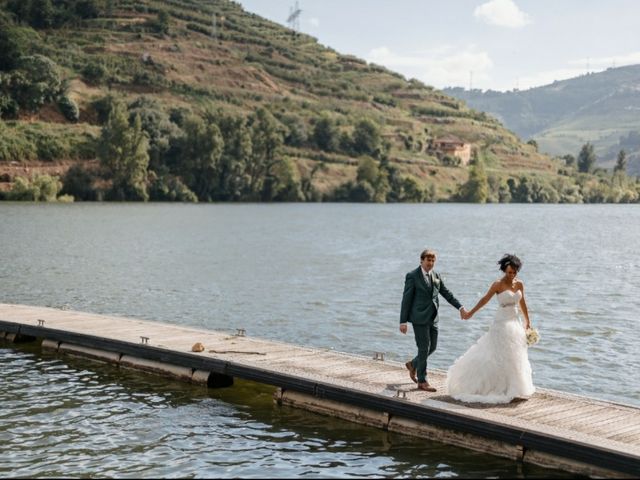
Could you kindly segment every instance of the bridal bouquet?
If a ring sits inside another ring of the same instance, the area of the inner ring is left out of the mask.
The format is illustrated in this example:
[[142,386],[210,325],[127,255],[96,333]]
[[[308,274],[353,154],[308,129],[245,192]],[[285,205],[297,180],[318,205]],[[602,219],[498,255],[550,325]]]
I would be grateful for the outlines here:
[[538,331],[534,328],[530,328],[526,330],[526,336],[527,346],[531,346],[539,342],[540,337]]

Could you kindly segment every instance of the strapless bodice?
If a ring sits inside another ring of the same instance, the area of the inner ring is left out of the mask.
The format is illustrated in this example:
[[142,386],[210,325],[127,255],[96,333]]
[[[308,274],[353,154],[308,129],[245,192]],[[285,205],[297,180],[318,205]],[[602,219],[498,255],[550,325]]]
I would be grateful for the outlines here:
[[522,294],[520,290],[514,292],[510,290],[506,290],[496,295],[497,296],[500,307],[506,308],[516,306],[522,297]]

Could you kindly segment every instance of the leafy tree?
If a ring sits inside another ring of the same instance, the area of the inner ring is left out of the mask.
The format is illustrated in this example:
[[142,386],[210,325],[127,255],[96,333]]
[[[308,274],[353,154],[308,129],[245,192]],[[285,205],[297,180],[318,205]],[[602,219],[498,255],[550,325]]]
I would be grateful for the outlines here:
[[6,3],[7,10],[11,12],[15,17],[17,19],[22,22],[30,23],[31,11],[32,5],[30,0],[8,0]]
[[18,59],[24,54],[24,46],[19,40],[17,33],[18,29],[9,24],[8,22],[0,18],[0,71],[8,71],[16,67],[18,63]]
[[340,134],[335,122],[329,115],[325,113],[315,123],[312,137],[316,146],[321,149],[326,151],[333,152],[338,150]]
[[180,128],[170,120],[169,116],[164,110],[158,101],[149,97],[141,96],[130,103],[128,108],[129,114],[129,122],[132,123],[136,115],[140,116],[142,128],[148,137],[149,141],[149,168],[158,172],[162,169],[168,159],[167,156],[172,143],[183,134]]
[[554,187],[547,182],[536,176],[532,176],[522,175],[519,180],[511,179],[508,180],[513,202],[520,203],[558,203],[560,200],[560,196]]
[[531,140],[527,141],[527,144],[533,146],[533,147],[537,152],[538,150],[538,144],[536,140],[534,139],[529,139]]
[[248,193],[251,199],[260,200],[272,200],[268,195],[264,196],[263,188],[267,177],[272,175],[274,167],[282,160],[280,154],[280,148],[283,143],[283,134],[279,124],[272,114],[263,108],[259,108],[250,118],[251,139],[252,151],[249,157],[246,172],[248,176]]
[[79,16],[84,19],[93,18],[97,18],[101,13],[102,9],[101,2],[97,0],[79,0],[75,2],[75,13]]
[[356,179],[356,184],[352,186],[351,197],[352,201],[363,201],[386,202],[387,196],[391,190],[388,173],[385,168],[381,168],[378,162],[370,157],[362,157],[359,161]]
[[89,201],[96,200],[96,192],[93,184],[97,177],[89,171],[81,164],[76,164],[69,168],[63,178],[63,185],[61,193],[73,196],[77,200]]
[[112,181],[112,188],[107,197],[116,200],[148,200],[148,195],[146,187],[147,169],[149,161],[148,150],[148,140],[142,129],[140,117],[136,116],[132,126],[129,122],[126,107],[121,101],[116,101],[111,108],[108,120],[102,130],[98,148],[98,157],[102,165],[108,172]]
[[352,154],[355,152],[353,146],[353,140],[351,136],[347,131],[342,131],[339,135],[338,145],[337,150],[347,154]]
[[43,201],[47,202],[56,201],[57,197],[62,185],[57,176],[43,175],[36,175],[30,179],[19,176],[15,179],[12,189],[8,192],[7,199],[19,201]]
[[565,161],[565,165],[570,168],[575,167],[576,163],[576,157],[570,154],[567,154],[562,157],[561,158]]
[[173,201],[197,203],[199,198],[184,184],[180,178],[170,174],[158,176],[154,172],[150,172],[149,176],[151,181],[149,190],[150,200],[157,201]]
[[170,22],[170,17],[169,13],[165,10],[162,9],[158,11],[157,16],[155,20],[150,21],[150,25],[155,32],[162,34],[169,34]]
[[308,175],[304,175],[300,181],[300,188],[304,197],[304,200],[309,201],[321,201],[321,195],[319,191],[315,188],[313,184],[313,180],[317,173],[321,171],[326,171],[327,169],[326,165],[322,162],[318,162],[314,164],[314,165]]
[[308,135],[305,124],[299,117],[292,115],[287,115],[282,118],[283,123],[287,129],[284,139],[285,144],[296,147],[302,147],[308,142]]
[[51,0],[30,0],[31,7],[29,13],[29,21],[30,25],[36,28],[48,28],[53,26],[54,21],[55,11]]
[[357,171],[357,176],[356,178],[358,182],[367,182],[373,186],[375,185],[377,181],[380,174],[380,171],[378,163],[370,157],[364,157],[359,160]]
[[185,121],[183,126],[184,136],[181,141],[181,146],[179,153],[181,161],[180,172],[186,184],[197,196],[200,201],[213,201],[218,182],[219,168],[219,163],[224,147],[224,142],[219,127],[214,123],[207,123],[200,117],[191,114]]
[[80,116],[80,112],[78,107],[75,101],[67,95],[62,95],[58,100],[58,105],[61,111],[67,120],[74,122],[78,121]]
[[81,72],[83,76],[87,82],[97,85],[104,81],[108,73],[107,68],[103,64],[96,61],[91,61],[82,67]]
[[284,158],[283,160],[276,163],[270,175],[266,178],[263,190],[263,197],[267,199],[278,201],[300,201],[305,199],[301,189],[301,185],[298,172],[293,162],[290,158]]
[[509,186],[504,178],[494,174],[490,174],[488,177],[489,194],[488,195],[487,202],[496,203],[510,203],[511,199],[511,194]]
[[231,116],[219,116],[217,122],[225,142],[223,152],[219,164],[219,172],[217,194],[217,198],[221,200],[241,200],[248,189],[249,177],[246,173],[249,162],[253,152],[252,145],[251,132],[244,118]]
[[424,201],[430,196],[420,185],[418,181],[414,176],[408,176],[404,177],[402,186],[403,190],[403,194],[400,199],[405,202],[419,203]]
[[356,125],[352,136],[353,140],[353,148],[356,153],[361,154],[376,156],[381,144],[381,137],[378,125],[370,119],[361,119]]
[[455,167],[459,167],[461,164],[461,160],[458,156],[443,155],[441,159],[441,162],[443,166]]
[[477,151],[474,151],[474,156],[467,182],[461,187],[460,198],[464,201],[476,203],[486,203],[489,196],[489,187],[487,174],[485,168],[483,159],[478,155]]
[[594,166],[596,162],[596,156],[594,152],[594,147],[589,141],[583,145],[577,159],[577,164],[579,172],[589,173],[592,171]]
[[626,172],[627,164],[627,157],[626,153],[624,149],[620,150],[617,156],[617,160],[616,164],[614,168],[614,172]]
[[39,54],[28,56],[24,56],[20,58],[17,69],[11,73],[8,89],[13,97],[20,106],[31,111],[37,111],[42,105],[56,100],[63,90],[63,83],[61,77],[59,68],[56,63],[47,57]]

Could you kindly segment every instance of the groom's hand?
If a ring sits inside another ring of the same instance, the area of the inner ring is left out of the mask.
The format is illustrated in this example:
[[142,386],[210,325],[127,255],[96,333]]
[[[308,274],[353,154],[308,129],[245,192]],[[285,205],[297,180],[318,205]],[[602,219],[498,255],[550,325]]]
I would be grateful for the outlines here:
[[406,334],[407,332],[407,324],[405,323],[401,323],[399,329],[401,333]]
[[468,313],[464,307],[463,307],[459,310],[460,314],[460,317],[462,320],[466,320],[471,317],[469,317]]

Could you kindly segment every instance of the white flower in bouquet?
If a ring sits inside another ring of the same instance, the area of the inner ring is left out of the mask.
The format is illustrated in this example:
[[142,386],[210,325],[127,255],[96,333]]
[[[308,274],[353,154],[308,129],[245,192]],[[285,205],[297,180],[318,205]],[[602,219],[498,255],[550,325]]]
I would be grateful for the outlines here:
[[527,346],[531,346],[539,342],[540,336],[537,329],[533,328],[528,328],[526,331],[526,336]]

